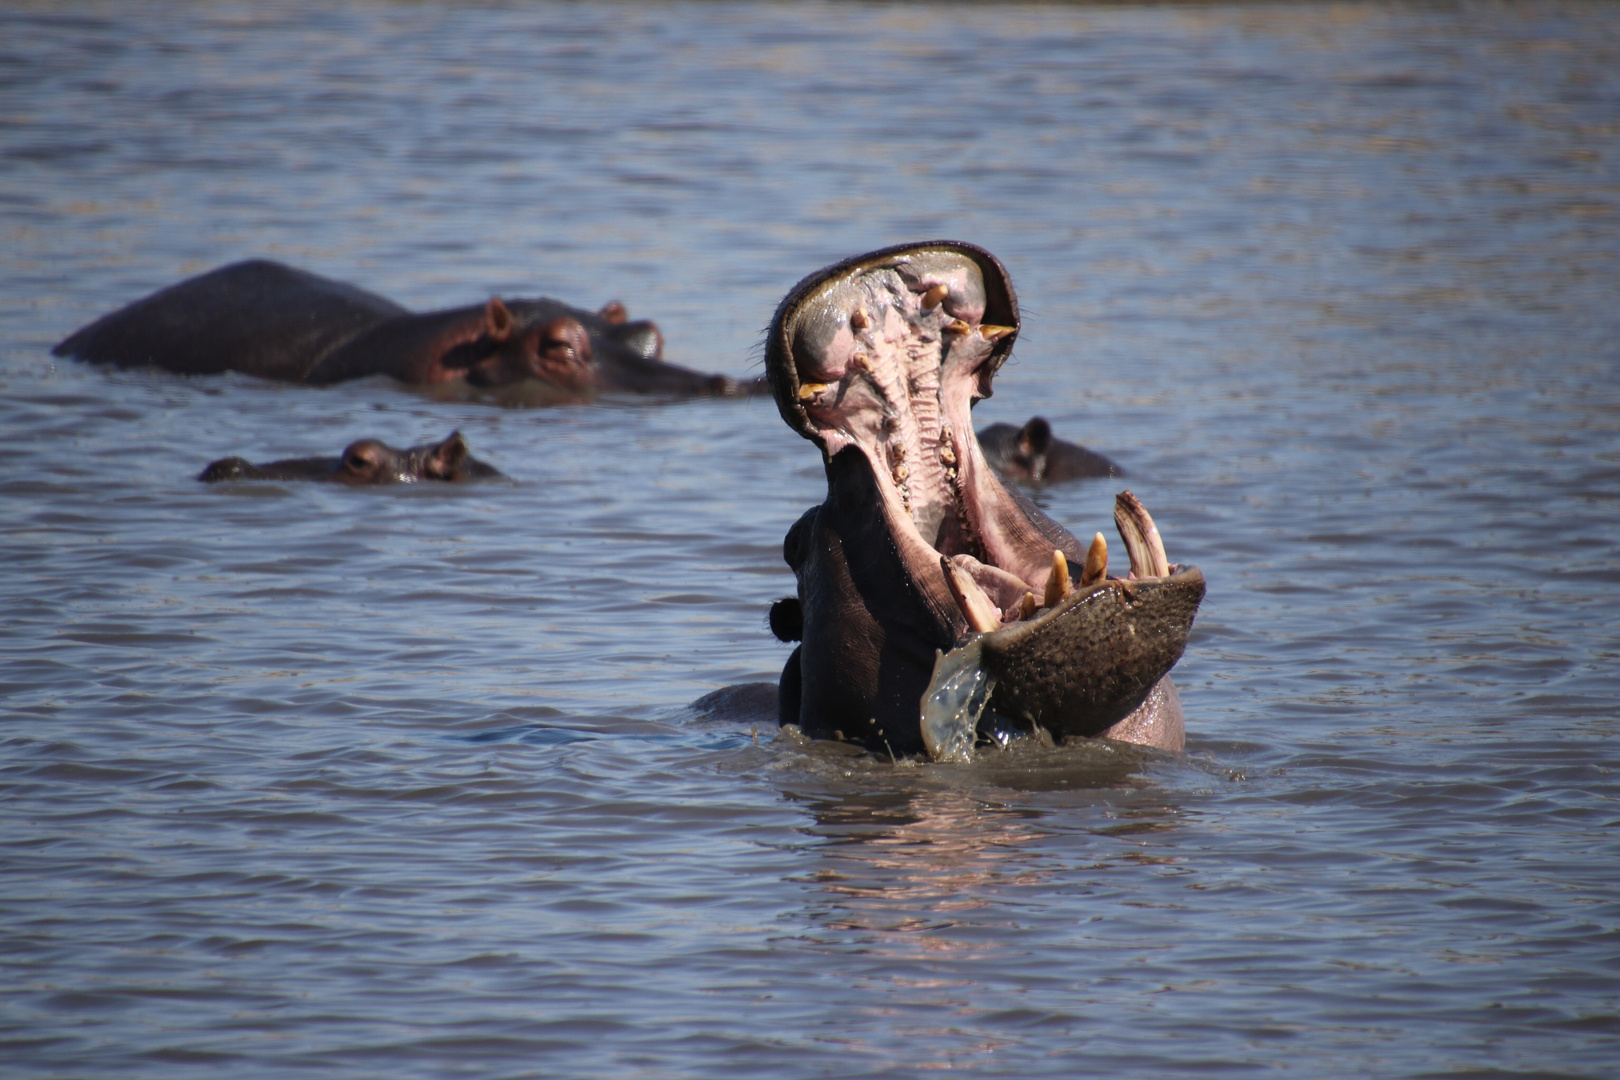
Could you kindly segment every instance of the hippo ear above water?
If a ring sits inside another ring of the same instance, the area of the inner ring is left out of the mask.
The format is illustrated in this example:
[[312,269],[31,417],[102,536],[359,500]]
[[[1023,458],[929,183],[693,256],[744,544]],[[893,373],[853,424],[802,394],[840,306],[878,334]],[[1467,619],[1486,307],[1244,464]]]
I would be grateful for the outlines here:
[[1036,416],[1025,424],[1019,433],[1019,450],[1027,456],[1033,456],[1046,453],[1052,443],[1052,428],[1045,418]]
[[469,455],[469,450],[463,435],[456,429],[447,438],[432,448],[424,464],[424,472],[428,478],[445,480],[454,479],[456,474]]
[[510,337],[514,323],[513,316],[499,296],[490,298],[485,309],[485,335],[493,342],[504,342]]

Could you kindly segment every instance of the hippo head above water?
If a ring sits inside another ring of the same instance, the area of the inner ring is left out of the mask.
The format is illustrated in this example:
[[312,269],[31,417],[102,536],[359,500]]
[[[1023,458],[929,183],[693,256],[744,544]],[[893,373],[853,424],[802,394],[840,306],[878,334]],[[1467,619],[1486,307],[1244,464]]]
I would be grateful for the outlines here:
[[408,384],[450,387],[539,389],[541,399],[583,400],[601,393],[640,393],[670,396],[738,396],[752,392],[753,383],[690,370],[662,360],[663,338],[654,322],[631,319],[617,300],[592,313],[549,298],[491,299],[482,304],[418,313],[357,287],[261,258],[225,266],[171,285],[90,323],[54,346],[53,354],[124,367],[154,366],[182,374],[207,375],[231,371],[273,380],[322,385],[383,374]]
[[255,480],[302,480],[368,486],[427,481],[452,482],[501,477],[500,471],[472,456],[460,431],[455,431],[439,442],[421,444],[400,450],[371,437],[351,442],[339,457],[308,457],[284,459],[256,465],[240,457],[229,457],[210,463],[197,478],[206,483]]
[[1184,649],[1205,584],[1197,568],[1169,566],[1150,516],[1127,492],[1114,513],[1132,561],[1129,579],[1108,578],[1102,534],[1086,546],[995,477],[973,433],[970,411],[1010,352],[1019,327],[1017,302],[1004,268],[989,252],[961,242],[936,242],[880,250],[819,271],[798,284],[779,305],[768,332],[765,363],[778,408],[788,424],[824,452],[828,499],[802,516],[787,535],[783,554],[797,576],[798,596],[772,610],[777,636],[802,642],[784,669],[779,694],[781,720],[813,736],[843,738],[893,753],[956,757],[970,751],[982,719],[1062,737],[1103,735],[1179,751],[1185,743],[1179,701],[1167,674]]

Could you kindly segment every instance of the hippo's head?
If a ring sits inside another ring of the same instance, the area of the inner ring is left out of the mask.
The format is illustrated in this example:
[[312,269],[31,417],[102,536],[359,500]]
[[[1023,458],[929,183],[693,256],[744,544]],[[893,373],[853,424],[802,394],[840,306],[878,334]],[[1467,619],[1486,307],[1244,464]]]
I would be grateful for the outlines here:
[[364,486],[431,481],[453,482],[501,476],[497,469],[471,456],[466,441],[458,430],[443,440],[398,450],[375,438],[358,439],[347,446],[340,457],[307,457],[283,459],[256,465],[240,457],[223,458],[206,467],[197,479],[209,483],[244,480],[288,480],[333,482],[353,486]]
[[594,314],[546,299],[505,301],[490,300],[477,341],[458,347],[458,356],[448,364],[470,384],[481,388],[504,387],[531,381],[561,393],[565,397],[587,397],[604,392],[730,395],[740,392],[740,384],[728,378],[690,371],[663,361],[664,338],[652,320],[630,320],[622,303],[613,300]]
[[[1169,567],[1149,516],[1127,493],[1115,515],[1131,555],[1130,579],[1108,579],[1101,535],[1088,546],[1004,486],[987,465],[971,424],[971,406],[991,393],[992,378],[1011,350],[1019,328],[1018,305],[1004,268],[991,254],[967,243],[937,242],[886,249],[839,263],[801,281],[780,304],[768,332],[765,363],[778,408],[789,425],[823,450],[830,494],[791,529],[783,550],[798,579],[798,612],[776,613],[803,641],[782,677],[782,718],[817,736],[835,735],[899,753],[957,754],[968,748],[985,701],[996,716],[1061,736],[1109,734],[1180,749],[1180,713],[1165,675],[1180,656],[1205,585],[1197,568]],[[1176,714],[1160,723],[1132,715],[1155,701]]]

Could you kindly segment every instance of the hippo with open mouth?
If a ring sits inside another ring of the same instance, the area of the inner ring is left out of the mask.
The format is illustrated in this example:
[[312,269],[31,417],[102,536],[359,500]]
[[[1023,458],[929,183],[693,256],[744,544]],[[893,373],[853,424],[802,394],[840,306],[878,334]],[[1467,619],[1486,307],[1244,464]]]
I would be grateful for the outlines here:
[[996,478],[974,436],[970,412],[1011,350],[1019,325],[1016,299],[1004,267],[989,252],[968,243],[942,241],[888,248],[839,263],[804,278],[781,302],[769,327],[765,355],[768,377],[782,418],[822,450],[828,482],[827,500],[804,514],[786,535],[784,557],[797,576],[797,596],[773,607],[772,628],[779,638],[800,641],[779,682],[779,718],[815,737],[847,739],[881,752],[961,759],[987,730],[1045,732],[1053,736],[1104,736],[1177,751],[1185,746],[1179,698],[1167,673],[1181,656],[1206,585],[1197,567],[1169,565],[1152,519],[1130,492],[1120,496],[1114,515],[1132,562],[1128,579],[1108,577],[1102,534],[1086,545]]
[[123,367],[154,366],[182,374],[202,375],[233,371],[279,381],[322,385],[381,374],[409,384],[456,384],[483,389],[532,382],[573,400],[604,391],[689,396],[731,396],[749,392],[751,383],[685,369],[662,361],[663,338],[654,322],[630,320],[617,300],[592,313],[548,298],[516,299],[415,314],[387,299],[345,283],[260,258],[226,266],[186,280],[123,307],[78,330],[53,348],[53,354]]

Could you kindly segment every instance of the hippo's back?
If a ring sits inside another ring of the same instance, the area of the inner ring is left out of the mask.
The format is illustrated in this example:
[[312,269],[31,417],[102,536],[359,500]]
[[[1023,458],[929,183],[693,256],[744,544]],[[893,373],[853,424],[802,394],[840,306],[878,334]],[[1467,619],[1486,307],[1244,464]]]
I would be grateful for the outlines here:
[[321,358],[362,331],[406,312],[398,304],[355,287],[266,260],[252,260],[229,265],[173,285],[112,313],[79,330],[55,347],[54,354],[126,367],[152,365],[179,373],[206,374],[234,371],[285,381],[301,381]]

